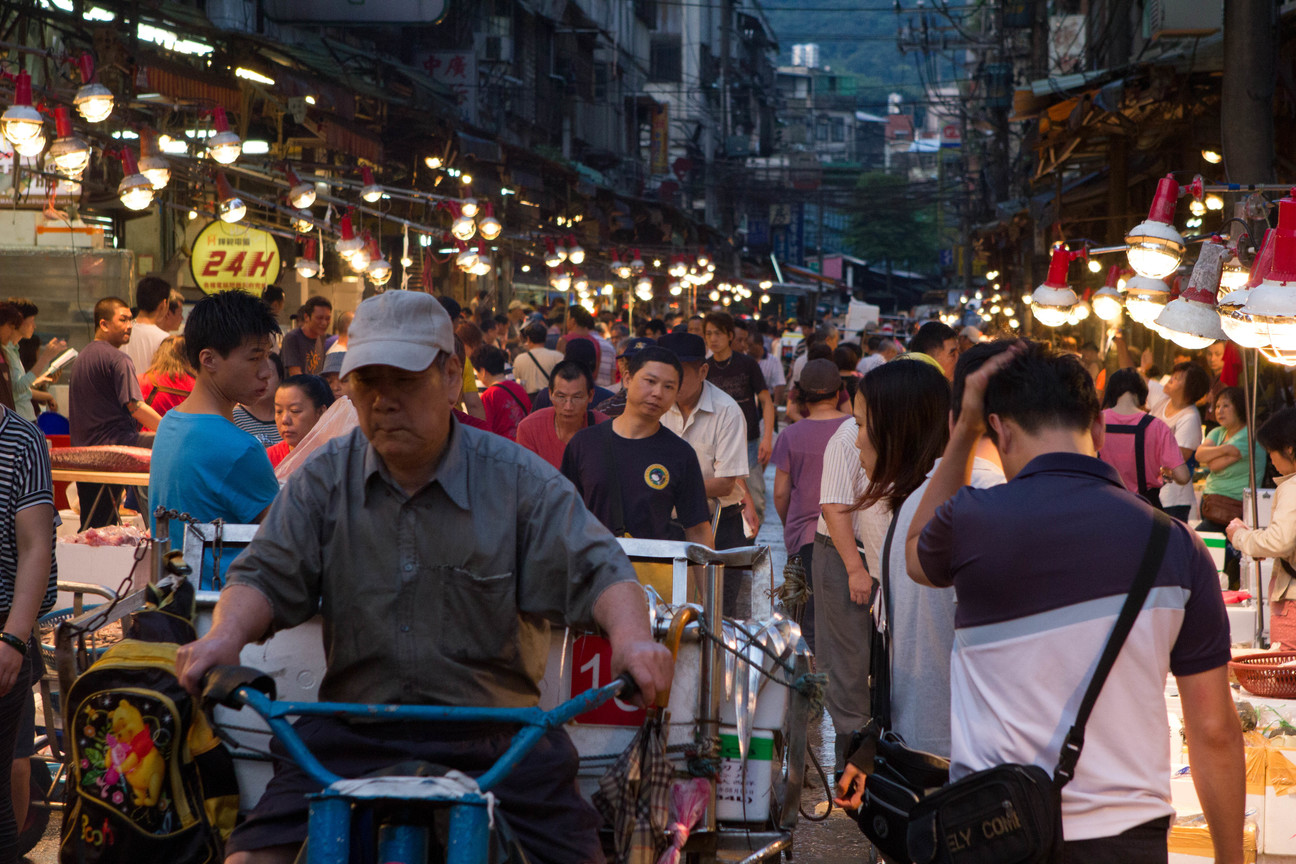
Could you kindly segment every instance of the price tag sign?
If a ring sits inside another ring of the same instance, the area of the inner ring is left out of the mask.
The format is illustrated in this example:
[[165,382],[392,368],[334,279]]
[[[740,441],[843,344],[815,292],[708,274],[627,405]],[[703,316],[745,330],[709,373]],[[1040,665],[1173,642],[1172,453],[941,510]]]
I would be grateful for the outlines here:
[[[573,655],[570,698],[574,698],[588,690],[610,683],[612,679],[611,667],[612,647],[606,638],[595,636],[583,636],[576,639],[573,646]],[[637,727],[642,725],[646,718],[646,711],[619,699],[612,699],[592,711],[575,717],[578,724],[626,727]]]

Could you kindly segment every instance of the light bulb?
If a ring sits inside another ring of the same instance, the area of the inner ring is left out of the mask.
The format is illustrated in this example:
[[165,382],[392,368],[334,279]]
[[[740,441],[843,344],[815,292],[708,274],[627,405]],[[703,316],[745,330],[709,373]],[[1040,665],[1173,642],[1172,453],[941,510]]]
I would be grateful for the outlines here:
[[361,248],[356,251],[347,259],[349,264],[356,273],[365,273],[372,259],[371,254],[366,246],[362,242]]
[[317,261],[312,258],[298,257],[295,263],[295,267],[298,274],[305,278],[312,278],[319,274],[319,265]]
[[41,135],[43,128],[43,122],[40,114],[30,105],[13,104],[0,115],[0,129],[6,139],[15,146]]
[[136,173],[125,176],[118,187],[118,194],[124,206],[132,210],[143,210],[153,202],[154,192],[151,182],[141,174]]
[[1120,317],[1122,307],[1119,295],[1114,289],[1105,287],[1097,292],[1093,297],[1091,303],[1094,314],[1103,321],[1113,321]]
[[57,172],[71,179],[78,179],[88,165],[91,155],[91,148],[85,141],[74,133],[67,107],[57,107],[55,113],[57,136],[50,150],[49,157],[53,162]]
[[625,262],[622,262],[612,268],[617,276],[622,279],[629,279],[632,275],[632,269],[629,264]]
[[405,255],[400,259],[400,263],[403,268],[410,268],[413,264],[413,260],[409,255]]
[[313,184],[304,182],[294,185],[289,192],[289,198],[293,207],[300,210],[304,210],[312,206],[315,202],[317,198],[317,190]]
[[1223,200],[1218,194],[1208,194],[1205,198],[1205,205],[1208,210],[1215,211],[1223,210],[1224,204]]
[[438,170],[443,167],[442,159],[438,156],[427,156],[424,160],[425,164],[429,169]]
[[460,208],[463,215],[470,218],[476,217],[479,211],[479,204],[474,198],[467,198],[460,202]]
[[766,294],[762,294],[759,301],[763,304],[766,304],[770,302],[770,295]]
[[559,272],[553,277],[552,284],[555,289],[561,292],[566,292],[570,290],[572,284],[572,280],[570,274],[563,272]]
[[221,220],[227,223],[235,223],[241,221],[246,214],[246,206],[242,200],[236,197],[224,199],[218,203],[218,215]]
[[722,305],[728,307],[731,303],[731,299],[727,294],[721,298]]
[[1221,274],[1220,287],[1220,296],[1232,291],[1245,285],[1249,278],[1249,270],[1242,265],[1235,253],[1229,260],[1224,263]]
[[1064,325],[1067,321],[1069,310],[1060,307],[1046,306],[1033,306],[1033,312],[1035,317],[1041,324],[1051,327],[1058,327]]
[[231,131],[225,131],[212,136],[207,142],[208,153],[212,159],[221,164],[228,165],[236,161],[242,153],[242,142],[238,135]]
[[114,105],[114,95],[105,86],[97,82],[92,82],[79,88],[74,98],[73,102],[78,112],[87,122],[96,123],[104,121],[111,115]]
[[669,291],[672,296],[680,296],[683,290],[683,286],[678,281],[670,282]]
[[1217,151],[1206,149],[1201,150],[1202,159],[1211,164],[1219,164],[1222,160],[1222,155]]
[[558,268],[563,262],[564,258],[557,253],[556,250],[551,250],[546,253],[544,260],[545,265],[551,268]]
[[493,216],[488,215],[480,220],[478,227],[478,231],[485,240],[492,241],[498,238],[502,231],[502,224]]
[[456,266],[463,271],[467,272],[471,271],[477,260],[477,252],[473,247],[468,247],[458,253],[456,257]]
[[709,299],[714,302],[719,301],[720,297],[720,292],[714,289],[708,293]]
[[573,264],[578,265],[582,264],[585,259],[585,251],[580,245],[568,246],[568,260]]
[[383,190],[381,186],[376,183],[371,167],[366,166],[362,166],[362,187],[360,191],[361,198],[368,203],[376,203],[382,198]]
[[1189,211],[1195,216],[1201,216],[1205,214],[1207,207],[1205,203],[1194,198],[1189,204]]
[[306,213],[301,213],[292,219],[294,228],[298,233],[307,234],[314,230],[314,225],[310,218],[310,214]]
[[473,179],[471,175],[466,173],[460,174],[460,182],[465,185],[471,185]]
[[376,285],[381,286],[387,283],[391,276],[392,269],[390,264],[385,258],[380,256],[379,258],[372,260],[366,269],[366,276]]
[[167,160],[160,155],[150,154],[141,157],[138,164],[141,173],[149,179],[155,191],[159,191],[165,188],[169,182],[171,173]]
[[476,232],[476,224],[473,219],[465,215],[462,215],[454,219],[451,228],[451,233],[455,238],[465,242],[473,237]]
[[[490,257],[479,252],[477,261],[472,270],[473,275],[480,277],[487,276],[492,272],[493,266]],[[589,283],[585,283],[587,288]]]
[[1014,318],[1009,321],[1009,327],[1015,330],[1019,328],[1020,324],[1019,320]]
[[39,156],[44,150],[47,143],[47,138],[43,130],[37,135],[20,142],[11,142],[16,153],[21,156],[32,158]]

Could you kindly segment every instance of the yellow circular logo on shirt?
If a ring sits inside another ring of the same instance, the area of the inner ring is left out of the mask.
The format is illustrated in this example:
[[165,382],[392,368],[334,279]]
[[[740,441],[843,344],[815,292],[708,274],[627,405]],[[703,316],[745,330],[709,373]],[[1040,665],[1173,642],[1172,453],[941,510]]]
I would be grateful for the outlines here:
[[645,469],[644,478],[646,484],[655,490],[662,490],[670,483],[670,475],[666,468],[660,464],[654,464]]

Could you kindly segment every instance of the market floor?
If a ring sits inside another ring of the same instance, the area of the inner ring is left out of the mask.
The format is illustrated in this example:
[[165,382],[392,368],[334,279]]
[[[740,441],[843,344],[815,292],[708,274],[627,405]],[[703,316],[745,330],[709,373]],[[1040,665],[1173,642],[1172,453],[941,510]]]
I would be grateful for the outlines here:
[[[820,818],[828,811],[828,817],[818,822],[802,817],[794,834],[793,855],[795,861],[807,864],[853,864],[872,860],[870,847],[854,820],[837,807],[827,810],[828,795],[817,772],[809,765],[807,772],[809,785],[804,789],[802,812]],[[770,547],[775,571],[780,573],[786,561],[781,524],[771,502],[755,542]],[[44,837],[24,860],[37,864],[57,864],[61,814],[54,813]],[[831,746],[824,743],[832,738],[831,724],[826,715],[811,727],[809,737],[811,745],[821,765],[832,765]],[[773,490],[774,470],[771,465],[766,472],[766,489]]]

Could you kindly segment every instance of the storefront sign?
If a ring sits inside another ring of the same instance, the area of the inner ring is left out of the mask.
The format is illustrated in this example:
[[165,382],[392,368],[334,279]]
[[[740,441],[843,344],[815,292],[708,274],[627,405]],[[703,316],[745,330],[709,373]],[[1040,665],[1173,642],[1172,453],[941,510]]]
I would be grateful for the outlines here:
[[227,290],[241,290],[260,296],[265,286],[276,283],[282,267],[282,260],[274,237],[265,231],[238,224],[233,225],[217,220],[204,227],[194,240],[190,268],[195,284],[207,294]]
[[651,174],[665,174],[668,170],[669,138],[669,103],[659,103],[653,107],[652,120],[650,154]]

